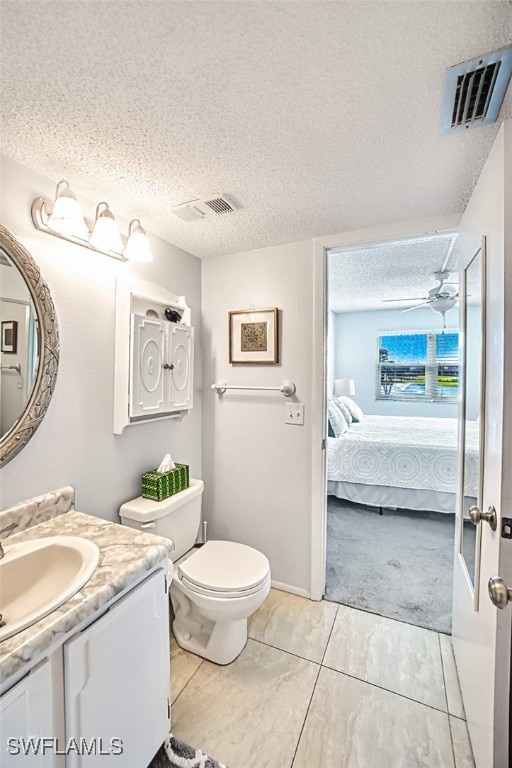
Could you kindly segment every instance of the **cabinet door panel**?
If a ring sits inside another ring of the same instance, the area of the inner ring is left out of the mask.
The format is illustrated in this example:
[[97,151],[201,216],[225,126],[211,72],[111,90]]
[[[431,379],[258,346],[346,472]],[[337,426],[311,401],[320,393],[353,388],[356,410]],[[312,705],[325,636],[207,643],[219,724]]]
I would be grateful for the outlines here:
[[45,660],[2,696],[0,702],[0,724],[1,764],[2,768],[53,768],[58,765],[62,765],[62,759],[55,753],[64,747],[58,737],[60,732],[54,720],[54,711],[52,699],[52,678],[50,662]]
[[66,719],[66,740],[73,738],[88,745],[90,754],[71,754],[66,764],[70,768],[113,768],[120,765],[146,767],[169,732],[168,702],[169,692],[169,644],[168,595],[165,589],[165,573],[160,569],[118,602],[108,612],[80,634],[67,642],[64,647]]
[[164,390],[165,336],[165,326],[160,321],[134,314],[132,318],[132,354],[130,358],[130,416],[135,417],[149,416],[163,411]]
[[171,367],[167,381],[167,399],[171,410],[187,409],[192,407],[193,357],[193,329],[187,326],[173,325],[169,327],[169,339],[168,344]]

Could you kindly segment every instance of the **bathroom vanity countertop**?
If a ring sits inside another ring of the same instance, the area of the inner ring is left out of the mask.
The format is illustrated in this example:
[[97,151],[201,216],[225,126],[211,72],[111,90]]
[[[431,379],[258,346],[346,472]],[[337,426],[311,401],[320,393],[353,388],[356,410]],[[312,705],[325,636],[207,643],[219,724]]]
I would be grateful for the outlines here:
[[53,646],[59,635],[65,635],[149,571],[160,561],[168,558],[172,545],[169,540],[79,512],[71,511],[11,536],[5,544],[9,544],[49,536],[66,535],[83,537],[96,543],[100,551],[100,559],[97,567],[90,579],[76,594],[48,615],[25,629],[0,643],[0,683],[4,682],[26,665]]

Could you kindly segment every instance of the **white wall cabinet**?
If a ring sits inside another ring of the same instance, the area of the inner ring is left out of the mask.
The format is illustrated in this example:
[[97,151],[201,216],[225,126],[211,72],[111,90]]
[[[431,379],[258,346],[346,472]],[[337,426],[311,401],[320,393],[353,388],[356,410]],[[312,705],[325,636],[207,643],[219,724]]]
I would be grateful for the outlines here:
[[[42,661],[0,698],[2,756],[0,762],[1,768],[98,768],[118,768],[122,766],[147,766],[170,731],[170,702],[169,601],[166,569],[161,567],[111,605],[109,609],[82,630],[71,636],[48,658]],[[31,736],[45,738],[54,744],[26,755],[16,754],[18,741]],[[13,755],[4,750],[11,742]]]
[[133,313],[131,325],[130,390],[129,418],[142,418],[169,414],[177,411],[188,410],[192,405],[193,337],[193,329],[187,326],[174,324]]
[[[114,434],[121,434],[126,426],[161,418],[179,417],[193,407],[194,330],[191,326],[191,313],[184,296],[178,296],[158,286],[146,283],[127,284],[121,280],[117,284],[116,305],[115,385],[114,396]],[[169,313],[179,318],[176,322],[168,320]]]

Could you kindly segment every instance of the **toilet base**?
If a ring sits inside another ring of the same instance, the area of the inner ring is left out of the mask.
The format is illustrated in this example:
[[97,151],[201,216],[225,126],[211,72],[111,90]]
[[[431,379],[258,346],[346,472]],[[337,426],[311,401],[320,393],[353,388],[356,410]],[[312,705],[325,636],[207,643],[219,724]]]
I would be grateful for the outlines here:
[[220,665],[227,665],[236,659],[244,648],[247,642],[247,619],[243,619],[224,623],[207,622],[211,626],[202,628],[209,631],[198,631],[190,632],[186,626],[180,626],[179,617],[173,621],[173,633],[179,646],[208,660]]

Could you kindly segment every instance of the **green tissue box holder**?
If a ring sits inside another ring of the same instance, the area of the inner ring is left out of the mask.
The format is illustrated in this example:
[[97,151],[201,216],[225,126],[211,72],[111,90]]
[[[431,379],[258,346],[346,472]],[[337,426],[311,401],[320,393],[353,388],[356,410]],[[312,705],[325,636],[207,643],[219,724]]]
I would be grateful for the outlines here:
[[189,466],[184,464],[176,464],[176,468],[164,473],[159,473],[155,470],[143,474],[142,479],[142,497],[157,501],[161,501],[189,487]]

